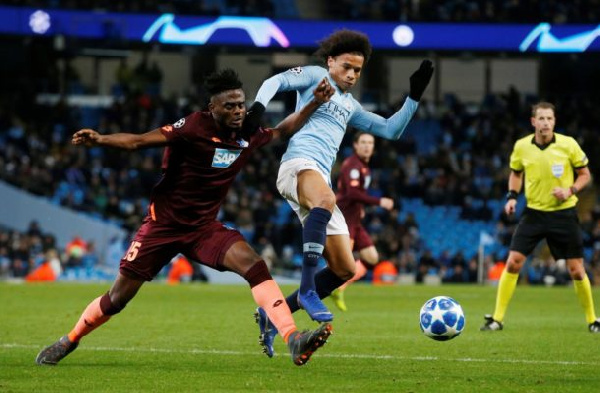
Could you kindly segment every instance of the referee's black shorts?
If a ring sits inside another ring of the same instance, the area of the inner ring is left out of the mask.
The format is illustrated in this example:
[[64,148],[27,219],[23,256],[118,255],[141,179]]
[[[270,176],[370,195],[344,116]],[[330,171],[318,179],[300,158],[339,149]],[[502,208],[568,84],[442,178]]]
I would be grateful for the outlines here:
[[526,208],[513,235],[510,247],[510,250],[519,252],[527,256],[531,253],[540,241],[545,238],[554,259],[583,258],[583,246],[582,233],[577,214],[576,209],[572,208],[556,211],[547,212]]

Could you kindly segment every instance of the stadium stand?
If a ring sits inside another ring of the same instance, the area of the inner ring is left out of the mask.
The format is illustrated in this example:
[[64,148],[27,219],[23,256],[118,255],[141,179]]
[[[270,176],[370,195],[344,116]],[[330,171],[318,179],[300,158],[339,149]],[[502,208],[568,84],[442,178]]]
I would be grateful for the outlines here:
[[[482,234],[489,234],[495,240],[485,248],[488,266],[504,258],[515,222],[501,214],[506,184],[509,153],[516,138],[529,132],[528,106],[539,97],[524,95],[514,88],[504,94],[489,94],[481,102],[467,103],[449,94],[437,103],[426,103],[399,142],[377,141],[379,154],[372,159],[373,179],[370,193],[393,196],[399,208],[391,215],[379,209],[368,210],[365,221],[383,258],[397,265],[399,274],[417,274],[420,264],[428,266],[426,274],[438,275],[445,282],[472,281]],[[161,152],[152,150],[127,155],[105,149],[78,150],[69,145],[70,135],[82,124],[108,133],[121,129],[139,133],[174,121],[197,108],[191,103],[202,102],[201,92],[191,92],[186,96],[163,97],[161,93],[161,70],[154,64],[140,64],[133,70],[121,69],[118,84],[111,87],[112,99],[108,105],[74,105],[63,100],[55,102],[40,100],[40,93],[54,93],[58,90],[57,59],[50,53],[43,59],[44,69],[30,68],[24,71],[22,89],[18,92],[3,90],[0,94],[0,180],[33,194],[45,197],[57,206],[78,211],[101,220],[117,223],[129,231],[135,228],[145,214],[151,188],[160,174]],[[273,269],[293,268],[299,250],[300,228],[288,205],[282,202],[275,187],[276,172],[282,147],[258,151],[233,186],[221,213],[221,219],[236,226],[260,252],[270,253]],[[391,11],[375,15],[371,13],[376,7],[361,0],[328,3],[327,17],[407,20],[418,21],[490,21],[535,22],[550,15],[558,22],[590,22],[600,9],[596,1],[538,3],[543,12],[525,12],[526,2],[506,1],[476,1],[414,2],[379,1],[381,8]],[[20,232],[4,227],[0,232],[0,276],[5,277],[24,277],[43,262],[51,249],[56,250],[63,267],[62,277],[68,279],[88,278],[103,279],[115,269],[114,260],[70,264],[65,245],[56,244],[55,234]],[[7,5],[135,11],[155,11],[213,15],[226,13],[271,15],[281,18],[301,18],[296,2],[289,0],[244,2],[221,0],[160,2],[156,1],[111,2],[107,1],[41,1],[13,0]],[[598,98],[567,93],[546,98],[556,102],[560,118],[558,131],[575,136],[591,159],[591,170],[596,179],[600,174],[600,155]],[[585,231],[586,263],[600,276],[600,208],[594,187],[581,194],[580,213]],[[538,284],[556,265],[543,258],[531,262],[530,281]],[[92,91],[93,87],[82,84],[74,70],[68,73],[68,94],[76,95]],[[379,103],[384,115],[403,102]],[[341,147],[340,162],[352,149],[348,137]],[[115,243],[115,256],[124,247]]]

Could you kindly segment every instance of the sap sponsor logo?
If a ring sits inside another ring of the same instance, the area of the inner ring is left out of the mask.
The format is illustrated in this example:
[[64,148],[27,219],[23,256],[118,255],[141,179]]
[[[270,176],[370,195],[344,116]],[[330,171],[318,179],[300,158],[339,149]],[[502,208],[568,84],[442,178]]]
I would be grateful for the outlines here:
[[185,123],[185,118],[182,118],[175,123],[172,125],[176,128],[181,128]]
[[227,168],[231,166],[241,154],[241,150],[232,150],[216,148],[212,163],[212,167],[217,168]]

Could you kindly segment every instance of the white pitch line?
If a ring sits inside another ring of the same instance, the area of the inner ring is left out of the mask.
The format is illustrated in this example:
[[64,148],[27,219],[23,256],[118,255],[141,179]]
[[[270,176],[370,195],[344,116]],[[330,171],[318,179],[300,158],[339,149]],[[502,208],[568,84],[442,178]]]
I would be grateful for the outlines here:
[[[477,358],[445,358],[434,356],[420,356],[414,357],[390,355],[364,354],[345,354],[341,353],[335,354],[319,352],[318,357],[349,359],[401,360],[402,361],[435,361],[454,362],[477,363],[497,363],[554,365],[575,366],[582,365],[599,366],[600,362],[592,362],[570,361],[557,360],[553,361],[545,360],[519,359],[503,359],[495,358],[491,359]],[[80,347],[79,350],[90,351],[125,352],[139,352],[177,354],[204,354],[223,355],[246,356],[265,356],[258,351],[253,353],[247,352],[223,350],[214,350],[192,349],[184,350],[157,348],[96,347]],[[13,343],[1,343],[0,348],[5,349],[42,349],[42,347],[35,345],[29,345]]]

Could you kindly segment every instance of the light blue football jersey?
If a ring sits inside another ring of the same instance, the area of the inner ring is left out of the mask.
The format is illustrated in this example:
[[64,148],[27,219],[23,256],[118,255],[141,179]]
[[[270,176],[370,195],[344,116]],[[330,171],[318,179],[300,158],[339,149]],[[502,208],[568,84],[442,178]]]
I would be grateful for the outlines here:
[[363,109],[359,102],[348,92],[344,93],[338,88],[325,68],[317,66],[306,66],[293,68],[270,78],[265,81],[259,90],[255,99],[266,107],[275,94],[279,92],[297,90],[296,112],[313,99],[313,91],[324,77],[328,78],[331,85],[336,87],[336,92],[327,103],[322,104],[299,131],[294,134],[290,140],[286,151],[282,158],[282,162],[295,158],[305,158],[314,160],[322,171],[329,177],[341,143],[348,125],[387,139],[398,139],[401,135],[418,107],[418,102],[408,98],[402,108],[388,119]]

